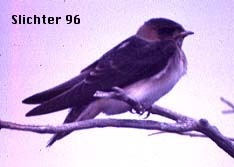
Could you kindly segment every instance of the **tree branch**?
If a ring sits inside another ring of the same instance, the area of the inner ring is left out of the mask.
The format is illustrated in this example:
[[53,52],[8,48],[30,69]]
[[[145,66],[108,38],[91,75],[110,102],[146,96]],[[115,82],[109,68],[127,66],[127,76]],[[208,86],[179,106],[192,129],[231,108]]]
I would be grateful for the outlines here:
[[234,104],[229,101],[226,99],[222,97],[220,97],[220,100],[231,108],[231,110],[225,110],[224,109],[223,114],[233,114],[234,112]]
[[192,118],[158,106],[154,105],[150,108],[146,108],[140,103],[132,99],[125,94],[122,90],[118,88],[114,88],[114,92],[97,92],[94,97],[105,98],[113,98],[124,101],[130,105],[138,114],[142,114],[146,112],[162,116],[175,121],[175,123],[171,123],[155,121],[151,120],[143,120],[121,119],[95,119],[76,122],[62,125],[58,126],[42,125],[43,126],[35,125],[26,125],[9,122],[0,120],[0,128],[15,130],[35,132],[38,133],[49,133],[54,134],[54,133],[70,131],[87,129],[94,128],[115,127],[124,128],[132,128],[154,130],[158,130],[163,132],[167,132],[174,133],[181,135],[188,135],[195,131],[201,133],[202,137],[206,136],[216,143],[217,145],[232,157],[234,158],[234,145],[233,140],[229,138],[222,135],[216,127],[209,124],[209,123],[206,119],[202,119],[198,120]]
[[189,128],[182,124],[170,123],[161,122],[150,120],[142,120],[122,119],[91,119],[93,120],[88,120],[70,123],[65,124],[57,126],[45,125],[27,125],[14,123],[0,120],[0,127],[6,129],[25,131],[27,131],[39,133],[47,133],[52,134],[60,132],[72,131],[85,129],[96,128],[112,127],[131,128],[143,129],[152,130],[158,130],[170,132],[177,132],[179,133],[189,131],[191,130],[191,127]]
[[[194,137],[205,138],[209,139],[207,136],[198,132],[192,131],[193,132],[189,132],[177,133],[176,134],[184,136]],[[159,132],[155,132],[148,135],[150,136],[162,134],[168,133],[163,131],[157,131]],[[234,138],[230,137],[227,137],[229,140],[233,142],[234,140]]]

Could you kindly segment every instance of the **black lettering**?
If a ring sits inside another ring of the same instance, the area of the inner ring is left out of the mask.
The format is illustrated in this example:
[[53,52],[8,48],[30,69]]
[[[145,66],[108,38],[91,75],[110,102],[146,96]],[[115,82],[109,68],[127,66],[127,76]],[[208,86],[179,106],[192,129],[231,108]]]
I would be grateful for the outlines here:
[[54,17],[48,17],[48,24],[54,24]]
[[12,15],[12,24],[17,24],[17,15]]
[[[12,15],[12,24],[59,24],[59,20],[63,19],[61,18],[63,17],[48,17],[45,15],[38,16],[36,15],[31,16],[21,15]],[[66,17],[68,24],[69,24],[73,23],[73,16],[71,15],[67,15]],[[80,22],[80,18],[77,17],[80,15],[77,15],[74,17],[74,24],[79,24]]]
[[34,24],[40,24],[40,17],[39,17],[35,15],[34,16]]
[[[26,18],[27,20],[26,24],[32,24],[32,17],[28,17]],[[22,23],[25,24],[25,23],[26,22]],[[25,17],[24,16],[24,18],[25,18]],[[31,20],[31,21],[30,22],[30,20]]]
[[42,16],[43,22],[43,24],[46,24],[46,16],[44,15]]
[[62,18],[60,17],[56,17],[56,24],[58,24],[58,21]]
[[[19,15],[20,19],[20,23],[18,24],[27,24],[27,19],[24,14],[22,17],[21,15]],[[22,20],[21,21],[21,19],[22,19]]]
[[18,24],[21,24],[21,17],[23,16],[19,15],[18,17],[19,19]]

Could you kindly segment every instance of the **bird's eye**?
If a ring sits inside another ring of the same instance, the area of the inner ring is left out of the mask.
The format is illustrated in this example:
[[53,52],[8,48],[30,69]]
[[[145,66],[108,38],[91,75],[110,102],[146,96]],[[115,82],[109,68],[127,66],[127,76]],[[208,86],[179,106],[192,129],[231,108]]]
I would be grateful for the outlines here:
[[170,35],[173,34],[174,30],[175,29],[169,28],[162,28],[158,30],[158,33],[161,35],[168,35],[166,34]]

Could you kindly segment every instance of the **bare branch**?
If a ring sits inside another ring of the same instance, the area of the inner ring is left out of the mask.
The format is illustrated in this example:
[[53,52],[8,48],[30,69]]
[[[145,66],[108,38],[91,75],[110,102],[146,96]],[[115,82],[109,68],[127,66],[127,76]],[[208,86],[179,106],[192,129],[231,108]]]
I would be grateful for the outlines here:
[[111,127],[132,128],[142,129],[155,130],[160,130],[170,132],[175,132],[179,133],[189,131],[194,128],[192,127],[186,127],[185,125],[181,124],[177,124],[161,122],[149,120],[142,120],[122,119],[91,119],[93,120],[88,120],[71,123],[65,124],[59,126],[43,125],[26,125],[14,123],[6,121],[1,121],[0,119],[0,127],[6,129],[18,130],[23,131],[28,131],[38,133],[47,133],[52,134],[60,132],[72,131],[85,129],[96,128]]
[[234,112],[234,104],[229,101],[226,99],[222,97],[220,97],[220,100],[231,108],[231,110],[226,110],[222,112],[225,114],[233,114]]
[[[179,128],[180,130],[178,131],[177,127],[175,131],[166,131],[168,130],[164,129],[161,131],[179,133],[190,131],[195,131],[200,132],[207,136],[208,137],[213,141],[221,148],[234,158],[234,145],[232,141],[228,138],[222,135],[219,131],[215,126],[211,126],[207,120],[205,119],[201,119],[198,121],[194,119],[164,108],[155,105],[148,109],[146,109],[146,108],[139,112],[139,113],[143,114],[146,110],[152,114],[156,114],[173,120],[177,122],[178,123],[174,125],[180,125]],[[134,108],[132,109],[140,110],[143,106],[144,109],[144,106],[138,102],[135,101],[129,97],[119,88],[113,90],[115,91],[115,92],[106,93],[106,97],[110,98],[114,98],[120,100],[121,100],[127,103],[131,106]],[[136,108],[136,106],[140,106],[141,108]],[[228,102],[222,98],[226,103]],[[228,104],[231,105],[230,101]]]
[[222,113],[225,114],[234,114],[234,110],[223,110]]
[[[231,138],[226,137],[220,133],[218,129],[214,126],[210,125],[208,121],[204,119],[197,120],[187,116],[178,113],[165,108],[154,105],[149,108],[145,108],[142,104],[132,99],[125,94],[122,90],[118,88],[114,88],[114,92],[97,92],[94,96],[101,98],[113,98],[124,101],[130,105],[137,113],[141,115],[146,112],[153,114],[159,115],[175,121],[174,123],[161,122],[157,121],[149,120],[143,120],[121,119],[95,119],[82,121],[66,124],[59,126],[41,125],[43,126],[35,125],[28,125],[18,124],[10,122],[0,120],[0,129],[10,129],[14,130],[27,131],[39,133],[52,133],[50,134],[61,132],[80,130],[94,128],[114,127],[127,128],[132,128],[152,130],[157,130],[162,131],[158,133],[163,133],[167,132],[174,133],[181,135],[186,135],[200,137],[208,137],[213,141],[222,149],[232,157],[234,158],[234,144]],[[193,133],[197,131],[199,133]]]
[[[181,133],[176,133],[176,134],[184,136],[194,137],[205,138],[210,139],[205,135],[200,133],[194,132],[185,132]],[[155,132],[148,135],[150,136],[162,134],[166,134],[168,132],[161,131],[157,131],[159,132]],[[234,138],[230,137],[227,137],[229,140],[234,141]]]
[[229,101],[222,97],[220,97],[220,100],[226,104],[234,110],[234,104],[233,104]]
[[234,158],[234,143],[226,137],[220,133],[220,132],[217,127],[210,125],[208,121],[204,119],[200,119],[199,122],[198,131],[204,134],[212,140],[221,148],[225,151],[231,156]]
[[196,122],[190,123],[192,122],[186,123],[188,122],[180,123],[168,123],[149,120],[141,120],[121,119],[92,119],[94,120],[89,120],[71,123],[59,126],[41,125],[43,126],[35,125],[28,125],[18,124],[0,120],[0,127],[2,128],[15,130],[35,132],[38,133],[49,133],[53,134],[54,133],[70,131],[86,129],[95,128],[111,127],[132,128],[142,129],[155,130],[180,134],[184,132],[195,131],[201,132],[210,138],[220,147],[225,151],[231,156],[234,157],[234,146],[232,142],[228,138],[224,136],[214,127],[203,121]]

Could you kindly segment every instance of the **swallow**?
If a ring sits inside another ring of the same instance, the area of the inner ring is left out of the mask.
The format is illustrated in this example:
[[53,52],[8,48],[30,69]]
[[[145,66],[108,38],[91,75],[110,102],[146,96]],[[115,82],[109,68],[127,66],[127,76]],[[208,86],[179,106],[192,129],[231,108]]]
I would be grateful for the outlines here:
[[[107,92],[112,91],[112,87],[119,87],[130,97],[136,100],[145,106],[150,107],[156,101],[169,92],[186,72],[187,68],[187,61],[184,53],[181,47],[185,37],[194,33],[186,30],[179,23],[165,18],[152,18],[144,23],[138,30],[135,35],[128,38],[107,52],[100,58],[82,70],[79,75],[55,87],[28,97],[22,102],[28,104],[39,104],[25,115],[28,116],[33,116],[51,113],[70,108],[68,115],[65,119],[64,123],[93,119],[101,112],[110,115],[123,113],[131,110],[131,106],[124,102],[116,99],[98,98],[94,96],[97,91],[102,91]],[[56,141],[72,132],[62,132],[54,135],[49,142],[47,146],[51,146]]]

